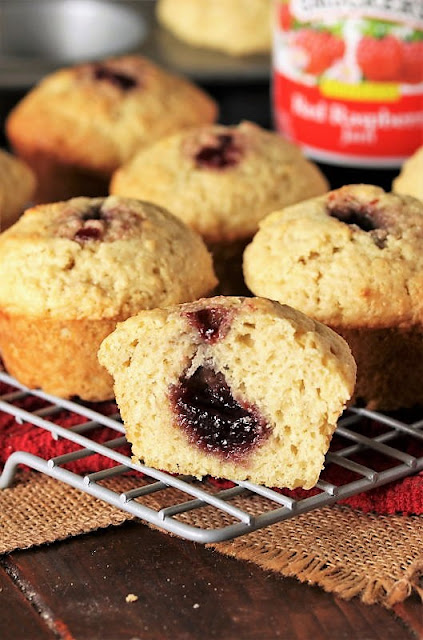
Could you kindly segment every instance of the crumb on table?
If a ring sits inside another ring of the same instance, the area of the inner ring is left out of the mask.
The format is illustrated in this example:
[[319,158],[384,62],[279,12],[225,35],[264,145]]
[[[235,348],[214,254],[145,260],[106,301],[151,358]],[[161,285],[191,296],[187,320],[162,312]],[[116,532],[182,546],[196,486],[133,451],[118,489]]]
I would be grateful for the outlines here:
[[125,601],[128,603],[136,602],[138,600],[138,596],[134,594],[130,593],[126,596]]

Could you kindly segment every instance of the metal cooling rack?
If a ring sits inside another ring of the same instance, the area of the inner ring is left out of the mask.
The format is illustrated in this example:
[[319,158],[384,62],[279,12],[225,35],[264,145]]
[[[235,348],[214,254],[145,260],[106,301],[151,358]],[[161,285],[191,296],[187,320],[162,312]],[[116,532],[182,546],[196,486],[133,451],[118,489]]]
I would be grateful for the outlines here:
[[[0,380],[15,390],[0,397],[0,411],[12,415],[19,422],[25,422],[50,432],[54,439],[64,438],[75,445],[75,451],[47,459],[22,451],[11,453],[0,477],[0,488],[6,488],[12,484],[18,466],[22,464],[51,476],[128,512],[141,519],[184,538],[203,543],[211,543],[230,539],[374,488],[423,470],[423,458],[406,452],[410,443],[423,445],[423,419],[404,422],[391,416],[359,408],[351,408],[340,420],[329,452],[326,457],[326,466],[334,465],[353,475],[354,479],[339,485],[320,479],[314,490],[304,493],[299,499],[247,481],[237,482],[230,488],[221,489],[187,476],[177,477],[140,464],[134,464],[130,457],[116,450],[126,444],[124,429],[118,415],[106,416],[86,405],[61,399],[39,391],[29,390],[0,370]],[[223,513],[228,524],[214,528],[201,528],[181,521],[185,513],[208,506]],[[158,511],[142,503],[143,497],[159,492],[166,492],[171,488],[180,489],[182,500]],[[101,484],[102,480],[128,473],[139,479],[139,487],[120,494]],[[67,464],[85,458],[98,453],[105,469],[80,475],[63,467]],[[251,514],[230,502],[239,495],[252,497],[259,495],[268,506],[259,513]],[[56,425],[48,419],[65,410],[81,416],[81,423],[69,428]],[[43,408],[29,412],[17,406],[28,396],[34,396],[45,401]],[[119,434],[100,444],[93,439],[93,431],[100,426],[107,427]],[[383,459],[382,470],[377,470],[352,458],[358,455]],[[378,435],[367,436],[360,433],[360,425],[369,418],[379,429]],[[391,446],[395,440],[405,441],[407,446],[398,447]],[[111,460],[115,464],[109,469]]]

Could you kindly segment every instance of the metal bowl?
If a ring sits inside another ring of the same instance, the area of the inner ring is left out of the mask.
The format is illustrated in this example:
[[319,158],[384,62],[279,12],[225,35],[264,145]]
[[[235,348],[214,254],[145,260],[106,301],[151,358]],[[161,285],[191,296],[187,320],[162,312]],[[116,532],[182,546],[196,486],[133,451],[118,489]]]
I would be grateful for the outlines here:
[[147,35],[148,26],[142,12],[136,8],[143,3],[126,4],[104,0],[17,0],[2,1],[0,5],[0,74],[2,87],[10,87],[27,86],[55,67],[118,54],[140,48]]

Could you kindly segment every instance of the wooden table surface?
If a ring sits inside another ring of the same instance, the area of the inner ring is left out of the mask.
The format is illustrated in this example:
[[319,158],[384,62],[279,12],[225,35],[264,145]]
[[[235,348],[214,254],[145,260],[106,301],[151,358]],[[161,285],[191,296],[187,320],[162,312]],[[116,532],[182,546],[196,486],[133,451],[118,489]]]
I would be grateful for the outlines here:
[[[380,606],[364,606],[357,598],[347,602],[317,588],[262,570],[252,564],[226,557],[205,547],[152,529],[138,522],[130,522],[121,526],[34,549],[16,552],[2,558],[0,562],[0,636],[2,640],[204,640],[215,638],[222,640],[271,640],[277,638],[288,640],[407,640],[423,637],[423,610],[420,602],[414,597],[391,612]],[[136,596],[136,601],[126,601],[129,594]]]

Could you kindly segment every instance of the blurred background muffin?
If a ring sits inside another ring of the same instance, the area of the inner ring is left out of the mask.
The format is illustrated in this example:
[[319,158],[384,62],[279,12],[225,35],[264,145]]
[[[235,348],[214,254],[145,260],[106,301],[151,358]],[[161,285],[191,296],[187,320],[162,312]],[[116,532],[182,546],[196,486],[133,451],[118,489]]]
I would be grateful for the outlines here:
[[271,0],[157,0],[157,15],[159,22],[180,39],[194,46],[219,50],[231,55],[239,56],[270,51],[271,47]]
[[423,200],[423,146],[421,146],[403,165],[397,178],[393,182],[392,189],[397,193],[407,194]]
[[17,158],[3,150],[0,150],[0,232],[4,230],[16,221],[19,216],[29,204],[33,197],[36,185],[35,176],[29,167]]
[[184,128],[214,121],[217,113],[215,102],[187,79],[173,75],[142,56],[123,56],[64,68],[47,76],[17,104],[7,119],[6,130],[9,141],[16,153],[32,167],[38,178],[38,188],[35,198],[37,202],[48,202],[80,195],[105,195],[111,173],[141,148],[147,146],[161,137]]

